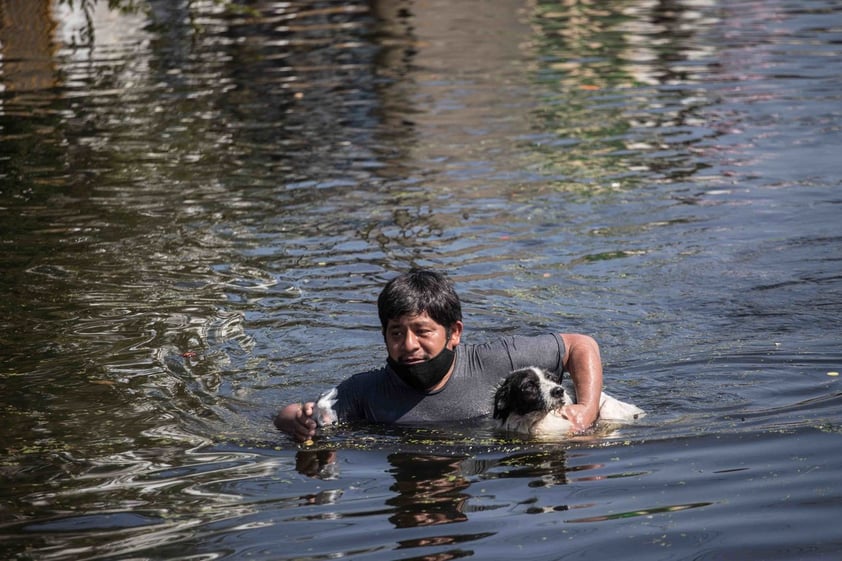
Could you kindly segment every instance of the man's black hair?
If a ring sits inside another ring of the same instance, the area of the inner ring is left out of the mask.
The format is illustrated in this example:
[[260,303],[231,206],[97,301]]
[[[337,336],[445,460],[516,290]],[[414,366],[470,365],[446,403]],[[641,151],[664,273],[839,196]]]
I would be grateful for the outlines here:
[[378,298],[378,313],[384,335],[389,321],[407,314],[416,315],[426,312],[435,322],[445,327],[449,334],[452,324],[462,320],[461,302],[451,282],[442,274],[431,270],[413,268],[408,272],[392,279],[385,285]]

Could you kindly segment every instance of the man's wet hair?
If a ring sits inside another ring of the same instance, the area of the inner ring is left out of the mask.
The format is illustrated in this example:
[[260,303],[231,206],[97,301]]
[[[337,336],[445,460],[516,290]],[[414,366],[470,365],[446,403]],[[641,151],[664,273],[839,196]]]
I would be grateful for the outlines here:
[[452,284],[443,274],[427,269],[414,268],[409,271],[392,279],[385,285],[378,298],[378,312],[384,335],[389,321],[405,315],[417,315],[425,312],[437,323],[444,326],[448,332],[454,323],[462,320],[461,302]]

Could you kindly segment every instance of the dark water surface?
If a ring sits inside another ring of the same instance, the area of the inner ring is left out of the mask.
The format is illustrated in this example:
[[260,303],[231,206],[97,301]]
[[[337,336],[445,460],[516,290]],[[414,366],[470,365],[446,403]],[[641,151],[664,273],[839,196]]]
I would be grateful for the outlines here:
[[[0,0],[0,408],[0,559],[119,559],[591,559],[702,560],[839,559],[842,554],[842,435],[842,71],[842,5],[832,1],[371,1],[99,1]],[[608,391],[649,411],[638,424],[566,442],[542,443],[509,438],[481,426],[352,427],[300,448],[274,431],[269,418],[281,404],[305,398],[385,359],[373,302],[384,281],[415,264],[448,270],[465,302],[467,341],[549,330],[590,332],[601,342]]]

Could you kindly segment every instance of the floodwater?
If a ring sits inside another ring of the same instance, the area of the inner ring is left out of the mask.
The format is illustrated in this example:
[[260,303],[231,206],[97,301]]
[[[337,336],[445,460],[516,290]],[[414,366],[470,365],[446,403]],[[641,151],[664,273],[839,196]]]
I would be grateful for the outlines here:
[[[17,560],[418,559],[831,560],[842,556],[842,385],[842,6],[833,0],[377,1],[0,0],[0,408],[0,558]],[[272,429],[270,418],[280,405],[303,399],[385,359],[373,302],[384,281],[416,264],[448,271],[463,298],[469,343],[504,334],[566,331],[592,333],[601,343],[608,392],[642,406],[649,415],[636,424],[567,441],[534,442],[496,433],[487,426],[346,427],[301,448]]]

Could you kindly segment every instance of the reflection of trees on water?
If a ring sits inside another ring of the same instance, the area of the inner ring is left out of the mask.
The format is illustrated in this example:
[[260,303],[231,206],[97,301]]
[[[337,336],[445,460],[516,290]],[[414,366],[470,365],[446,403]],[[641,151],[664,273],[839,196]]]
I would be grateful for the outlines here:
[[[506,223],[506,209],[468,215],[452,200],[528,198],[533,191],[512,195],[506,182],[490,182],[485,171],[474,180],[471,166],[489,170],[518,151],[488,143],[528,137],[530,125],[541,133],[523,161],[559,189],[609,189],[656,167],[671,175],[693,173],[697,166],[685,151],[696,102],[686,104],[686,93],[661,87],[693,82],[693,65],[705,56],[691,40],[696,27],[711,25],[679,2],[636,3],[546,2],[525,9],[519,2],[494,3],[481,15],[485,32],[477,35],[468,24],[473,9],[466,3],[421,7],[394,0],[365,3],[261,3],[245,5],[232,1],[59,0],[58,10],[71,10],[76,17],[48,24],[61,29],[36,33],[63,41],[65,50],[42,58],[56,67],[45,72],[54,85],[63,84],[75,99],[58,99],[63,115],[57,128],[70,169],[97,169],[97,177],[132,186],[119,192],[127,207],[147,206],[150,196],[160,202],[154,212],[182,214],[180,200],[198,201],[187,208],[195,221],[221,213],[212,203],[222,196],[231,201],[224,213],[252,227],[249,219],[277,207],[297,209],[266,229],[319,237],[326,231],[355,236],[387,259],[420,258],[423,252],[453,252],[467,217],[480,224]],[[530,75],[546,92],[529,104],[522,101],[521,75]],[[535,63],[523,71],[506,70],[506,65],[520,56]],[[664,112],[647,111],[653,95],[664,99]],[[48,15],[50,2],[25,2]],[[87,184],[90,173],[70,179]],[[449,138],[450,146],[438,145],[438,137]],[[159,188],[177,181],[179,190]],[[11,7],[22,0],[2,0]]]
[[715,101],[699,96],[699,91],[692,87],[707,71],[712,48],[696,38],[699,33],[716,24],[716,19],[680,1],[661,0],[657,2],[605,3],[584,1],[567,3],[539,2],[533,14],[536,49],[540,56],[534,79],[547,90],[547,95],[534,113],[539,128],[549,134],[547,141],[534,148],[547,165],[547,171],[558,176],[558,188],[576,190],[592,182],[590,189],[594,192],[636,183],[638,175],[651,182],[653,172],[676,178],[694,175],[702,166],[689,149],[694,144],[716,134],[706,129],[699,112]]
[[[94,14],[98,5],[105,4],[111,10],[127,13],[134,13],[139,11],[147,3],[139,0],[57,0],[58,6],[66,6],[71,10],[81,15],[84,23],[73,36],[69,46],[73,48],[84,46],[90,46],[95,43],[96,23]],[[44,2],[45,6],[50,2]]]
[[[506,222],[505,208],[484,214],[453,211],[453,200],[529,198],[533,190],[511,195],[505,182],[490,181],[486,173],[474,180],[470,166],[491,170],[496,162],[520,151],[553,189],[608,190],[652,171],[675,177],[693,173],[700,167],[686,148],[709,133],[693,117],[707,103],[688,88],[705,69],[706,52],[692,37],[716,21],[678,1],[641,2],[542,2],[526,7],[517,2],[493,3],[481,16],[485,31],[477,35],[468,24],[472,8],[464,2],[425,8],[398,1],[305,3],[211,1],[59,0],[57,9],[73,11],[72,24],[50,15],[50,1],[3,0],[7,12],[24,5],[42,15],[31,35],[54,46],[38,58],[47,62],[43,92],[62,84],[74,98],[57,100],[57,133],[68,165],[132,187],[119,193],[128,206],[148,204],[149,195],[160,201],[157,214],[179,213],[182,199],[198,200],[187,209],[196,221],[221,213],[211,202],[222,196],[232,201],[224,213],[248,224],[251,217],[279,206],[297,211],[269,229],[319,236],[325,231],[353,235],[387,258],[417,257],[423,252],[452,252],[467,217],[480,224]],[[524,138],[538,128],[537,140],[512,152],[507,145],[477,150],[476,144]],[[543,89],[532,102],[519,104],[521,74],[529,76]],[[533,63],[523,72],[498,70],[519,57]],[[489,101],[506,103],[505,111],[481,102],[491,90]],[[662,100],[663,111],[649,111],[653,97]],[[374,203],[396,207],[393,213],[372,209]],[[92,174],[80,174],[70,180],[85,184]],[[178,190],[154,188],[177,181]],[[450,138],[450,146],[438,146],[439,136]],[[476,135],[483,129],[505,133]]]

